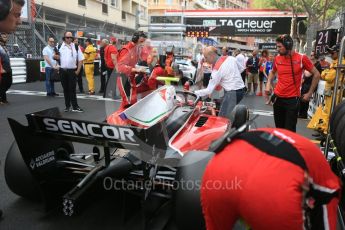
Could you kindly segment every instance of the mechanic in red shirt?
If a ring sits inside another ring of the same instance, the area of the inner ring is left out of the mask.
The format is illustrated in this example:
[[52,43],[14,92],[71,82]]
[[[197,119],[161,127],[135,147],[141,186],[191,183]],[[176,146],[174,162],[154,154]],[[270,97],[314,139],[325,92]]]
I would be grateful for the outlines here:
[[123,46],[117,57],[118,65],[118,72],[120,73],[120,77],[117,78],[117,82],[118,88],[120,92],[120,95],[122,99],[121,107],[126,107],[131,104],[134,104],[137,100],[137,92],[142,90],[137,88],[137,83],[135,77],[137,73],[144,73],[147,69],[134,67],[139,61],[141,56],[139,51],[140,51],[147,37],[147,35],[142,31],[138,31],[133,34],[132,40],[130,42]]
[[337,207],[341,191],[340,180],[332,171],[328,163],[318,147],[307,139],[293,132],[282,129],[264,128],[242,133],[232,138],[231,142],[215,150],[216,154],[208,163],[202,177],[201,196],[201,203],[207,230],[218,230],[231,229],[237,220],[243,220],[251,229],[260,230],[270,229],[281,230],[326,229],[335,230],[337,223]]
[[[271,99],[273,103],[274,117],[275,124],[277,128],[284,128],[296,132],[296,127],[299,108],[299,100],[309,101],[317,85],[321,75],[307,56],[293,51],[293,39],[288,35],[281,35],[276,39],[277,49],[279,55],[274,59],[273,68],[269,74],[265,92],[266,101],[268,99],[268,95],[270,92],[272,82],[276,74],[278,75],[278,81]],[[312,73],[314,77],[310,89],[305,95],[301,95],[301,90],[302,76],[305,69]]]
[[117,71],[117,59],[118,51],[116,47],[116,45],[117,39],[113,37],[111,38],[110,39],[110,44],[105,47],[104,54],[104,58],[106,63],[107,69],[108,79],[114,70]]

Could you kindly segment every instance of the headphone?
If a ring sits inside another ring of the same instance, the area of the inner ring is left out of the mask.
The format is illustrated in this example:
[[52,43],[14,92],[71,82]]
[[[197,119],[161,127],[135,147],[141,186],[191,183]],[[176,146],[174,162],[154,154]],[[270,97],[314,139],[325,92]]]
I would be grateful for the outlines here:
[[133,34],[132,38],[132,42],[136,43],[138,42],[140,37],[147,38],[146,34],[142,31],[137,31]]
[[281,42],[286,49],[286,50],[291,51],[293,48],[293,40],[291,36],[286,34],[279,36],[277,40],[277,41]]
[[0,0],[0,21],[5,20],[11,10],[13,6],[12,0]]

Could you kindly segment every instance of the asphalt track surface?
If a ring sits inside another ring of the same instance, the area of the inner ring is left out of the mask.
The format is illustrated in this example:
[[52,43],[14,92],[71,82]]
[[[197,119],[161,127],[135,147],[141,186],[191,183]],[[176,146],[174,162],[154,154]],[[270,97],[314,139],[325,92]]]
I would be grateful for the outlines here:
[[[12,118],[26,125],[25,114],[42,110],[53,107],[58,107],[61,112],[64,108],[64,100],[62,96],[62,89],[60,83],[55,83],[56,91],[61,96],[53,98],[45,96],[45,87],[44,82],[35,82],[33,83],[19,84],[13,85],[8,96],[9,105],[0,105],[0,112],[0,207],[4,212],[4,216],[0,223],[0,230],[44,230],[48,229],[52,230],[93,229],[142,229],[140,205],[135,205],[136,199],[131,199],[134,205],[131,205],[130,215],[124,219],[120,207],[122,203],[122,194],[114,191],[102,193],[102,194],[86,201],[87,203],[83,209],[78,215],[71,217],[67,217],[63,215],[61,209],[56,209],[49,212],[44,212],[41,204],[26,200],[12,193],[8,188],[5,182],[4,175],[4,163],[7,152],[14,139],[13,135],[7,121],[7,117]],[[85,113],[64,113],[64,116],[72,118],[93,121],[102,122],[106,116],[107,112],[119,105],[119,102],[113,101],[104,101],[99,94],[95,96],[82,96],[78,100],[80,107],[84,109]],[[253,128],[266,127],[274,127],[272,112],[272,107],[264,104],[264,98],[256,96],[245,96],[241,103],[247,105],[252,113],[261,115],[255,121]],[[312,131],[306,129],[307,120],[298,120],[297,133],[312,139]],[[94,78],[97,92],[99,88],[99,77]],[[88,146],[78,146],[87,151]],[[84,79],[84,89],[87,89],[85,78]]]

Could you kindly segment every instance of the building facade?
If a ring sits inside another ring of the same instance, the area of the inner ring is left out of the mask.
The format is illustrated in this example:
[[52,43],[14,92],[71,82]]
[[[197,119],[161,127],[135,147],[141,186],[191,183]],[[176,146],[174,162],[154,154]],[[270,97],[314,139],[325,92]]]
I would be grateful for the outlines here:
[[11,38],[11,42],[19,45],[25,53],[29,53],[35,56],[40,56],[41,51],[45,45],[48,37],[53,36],[56,40],[60,41],[65,31],[72,31],[77,36],[91,37],[98,40],[101,38],[113,36],[122,41],[128,41],[131,37],[134,31],[138,29],[147,31],[148,19],[148,4],[147,0],[61,0],[36,0],[34,1],[26,0],[29,9],[29,17],[23,23],[15,34]]

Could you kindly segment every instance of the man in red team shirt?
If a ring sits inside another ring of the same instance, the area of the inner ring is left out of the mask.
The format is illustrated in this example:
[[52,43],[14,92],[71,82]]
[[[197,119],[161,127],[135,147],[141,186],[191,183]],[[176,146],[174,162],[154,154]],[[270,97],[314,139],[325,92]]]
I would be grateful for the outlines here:
[[113,71],[117,71],[117,59],[118,51],[116,47],[116,42],[117,42],[116,38],[112,37],[110,40],[110,44],[104,49],[104,58],[106,63],[107,69],[108,79],[109,77]]
[[[139,85],[138,79],[135,78],[136,74],[141,72],[143,73],[147,70],[144,68],[137,68],[136,65],[139,61],[141,56],[140,51],[143,46],[147,36],[143,31],[138,31],[133,34],[132,41],[128,42],[125,46],[123,46],[117,57],[118,65],[118,72],[122,75],[117,78],[117,82],[118,88],[120,92],[120,95],[122,99],[121,107],[126,107],[129,105],[134,104],[137,100],[137,93],[142,90],[136,86]],[[149,88],[146,84],[144,88]]]
[[[274,60],[273,67],[268,77],[268,81],[266,85],[265,95],[267,100],[271,87],[271,85],[275,75],[278,74],[278,81],[272,98],[275,124],[277,128],[284,128],[296,132],[296,128],[299,106],[299,100],[309,101],[317,85],[321,75],[307,56],[293,51],[293,39],[288,35],[281,35],[276,40],[278,55]],[[300,90],[301,86],[302,78],[304,68],[314,75],[309,91],[306,94],[302,95]]]
[[325,158],[319,148],[307,139],[293,132],[282,129],[264,128],[243,133],[231,138],[232,142],[216,150],[216,154],[208,163],[202,176],[201,193],[201,203],[207,230],[218,230],[231,229],[237,220],[242,219],[251,229],[260,230],[281,230],[324,229],[335,230],[337,225],[337,207],[341,191],[340,179],[333,173]]

